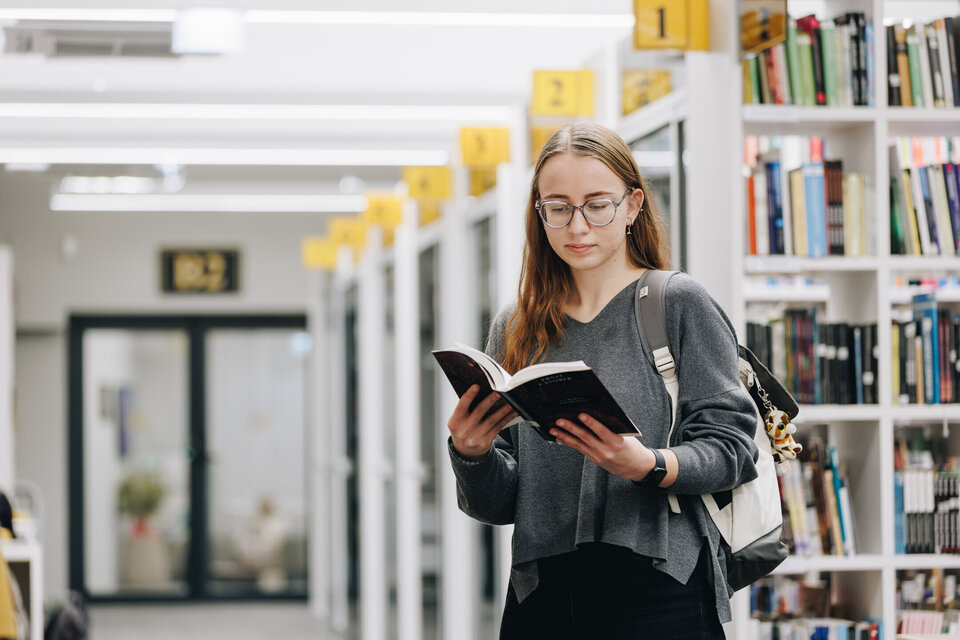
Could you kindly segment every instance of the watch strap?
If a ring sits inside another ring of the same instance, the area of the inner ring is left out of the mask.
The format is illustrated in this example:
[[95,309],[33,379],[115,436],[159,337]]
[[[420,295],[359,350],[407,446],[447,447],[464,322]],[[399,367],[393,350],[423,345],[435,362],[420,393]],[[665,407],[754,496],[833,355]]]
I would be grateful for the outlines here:
[[667,471],[663,454],[656,448],[651,449],[655,457],[655,465],[642,480],[638,481],[637,484],[648,486],[649,485],[658,486],[666,475]]

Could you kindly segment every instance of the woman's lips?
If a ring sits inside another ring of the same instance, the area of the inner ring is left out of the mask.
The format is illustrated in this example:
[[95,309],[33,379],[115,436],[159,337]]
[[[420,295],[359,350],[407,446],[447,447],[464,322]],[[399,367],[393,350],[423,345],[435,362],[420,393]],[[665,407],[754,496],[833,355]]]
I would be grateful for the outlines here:
[[588,251],[594,246],[589,244],[569,244],[565,246],[571,252],[580,254]]

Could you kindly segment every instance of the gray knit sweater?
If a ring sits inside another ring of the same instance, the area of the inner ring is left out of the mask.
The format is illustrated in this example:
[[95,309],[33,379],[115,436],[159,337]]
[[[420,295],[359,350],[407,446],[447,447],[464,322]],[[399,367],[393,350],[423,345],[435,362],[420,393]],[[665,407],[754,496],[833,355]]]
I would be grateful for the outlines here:
[[[638,485],[605,471],[573,449],[545,441],[528,425],[520,424],[501,432],[489,454],[481,461],[467,462],[448,444],[462,511],[492,525],[514,523],[511,582],[521,602],[538,586],[537,559],[570,552],[584,542],[600,542],[625,547],[653,560],[653,566],[684,583],[690,578],[704,543],[708,547],[720,621],[731,619],[725,564],[719,535],[697,495],[731,488],[756,477],[755,416],[752,401],[739,384],[736,333],[724,312],[699,283],[683,273],[671,278],[666,291],[666,320],[669,339],[677,364],[680,384],[677,423],[670,446],[679,459],[679,474],[670,491],[679,495],[681,514],[670,513],[664,490]],[[547,350],[546,361],[582,360],[592,367],[642,432],[642,441],[649,447],[665,448],[670,424],[669,399],[660,375],[645,361],[634,315],[634,283],[622,290],[588,324],[566,317],[563,338]],[[508,311],[499,312],[489,334],[487,352],[501,360]]]

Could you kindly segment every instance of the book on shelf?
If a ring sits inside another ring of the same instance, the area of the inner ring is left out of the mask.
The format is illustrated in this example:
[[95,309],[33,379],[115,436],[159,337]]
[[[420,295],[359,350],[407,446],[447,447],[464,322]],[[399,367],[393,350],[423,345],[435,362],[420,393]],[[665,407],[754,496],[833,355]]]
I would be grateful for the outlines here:
[[[960,610],[956,609],[957,597],[957,570],[934,568],[929,570],[911,569],[898,571],[896,581],[898,601],[898,634],[949,634],[950,639],[960,635]],[[905,640],[919,636],[897,635]]]
[[564,419],[578,424],[581,412],[590,415],[616,433],[626,436],[639,436],[640,432],[593,370],[582,361],[540,363],[528,366],[511,375],[491,357],[481,351],[465,345],[433,351],[433,355],[456,392],[461,398],[474,383],[482,388],[473,406],[494,390],[516,410],[519,416],[514,422],[527,422],[547,441],[556,441],[548,431],[555,426],[557,420]]
[[803,404],[875,404],[879,401],[877,381],[878,374],[877,329],[875,324],[853,325],[844,322],[832,323],[823,322],[818,307],[786,309],[782,318],[768,319],[764,322],[747,321],[746,344],[770,370],[777,373],[786,388]]
[[894,454],[894,549],[899,554],[960,554],[960,477],[957,470],[948,468],[946,461],[946,439],[932,437],[925,434],[913,435],[907,430],[900,430],[895,437]]
[[873,36],[873,27],[862,12],[850,12],[822,19],[814,15],[788,18],[786,40],[761,51],[747,55],[742,60],[744,78],[749,80],[744,92],[744,102],[748,104],[790,104],[802,106],[852,106],[872,104]]
[[960,105],[960,82],[958,62],[958,30],[960,22],[957,17],[948,16],[923,22],[896,22],[885,27],[888,75],[887,82],[889,106],[950,108]]
[[960,350],[960,314],[938,307],[935,291],[913,295],[909,309],[895,310],[891,319],[891,341],[898,346],[891,351],[891,368],[897,372],[897,383],[893,389],[893,400],[900,404],[923,404],[956,403],[960,398],[960,370],[958,366],[958,354]]
[[823,158],[823,138],[796,136],[747,136],[744,142],[745,160],[750,169],[746,182],[747,196],[746,200],[747,246],[751,255],[791,255],[807,257],[844,256],[861,256],[869,253],[866,183],[862,174],[845,171],[843,160]]

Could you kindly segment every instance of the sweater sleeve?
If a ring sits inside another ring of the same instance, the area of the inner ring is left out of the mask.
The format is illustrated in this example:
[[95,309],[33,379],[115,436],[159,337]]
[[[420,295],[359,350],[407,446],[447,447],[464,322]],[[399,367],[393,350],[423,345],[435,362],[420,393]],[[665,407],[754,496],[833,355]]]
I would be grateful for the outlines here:
[[670,279],[666,293],[666,320],[678,372],[679,390],[677,422],[671,443],[679,463],[678,477],[669,491],[680,494],[697,494],[726,490],[757,477],[755,463],[757,455],[755,406],[739,381],[739,358],[735,331],[724,311],[699,283],[683,273]]
[[[458,504],[461,511],[478,520],[490,524],[509,524],[514,522],[519,471],[515,446],[516,426],[502,431],[495,439],[493,446],[485,458],[477,461],[469,461],[461,457],[453,447],[452,439],[448,437],[448,452],[456,480]],[[506,326],[511,310],[505,309],[499,313],[492,324],[485,352],[502,362],[503,342]]]

